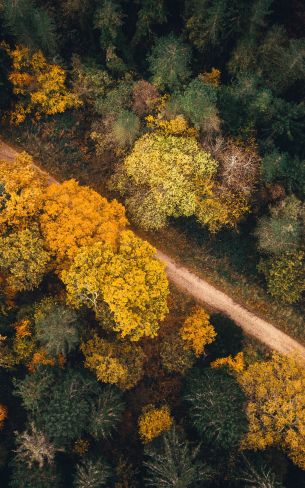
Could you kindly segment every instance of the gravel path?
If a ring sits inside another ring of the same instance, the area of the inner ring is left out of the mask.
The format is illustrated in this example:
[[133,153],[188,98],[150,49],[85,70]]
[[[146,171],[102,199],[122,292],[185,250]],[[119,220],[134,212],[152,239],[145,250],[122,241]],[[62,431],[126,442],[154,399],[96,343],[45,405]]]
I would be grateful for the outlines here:
[[[243,330],[247,334],[254,337],[272,349],[282,353],[297,353],[305,358],[305,347],[270,323],[254,315],[227,295],[197,276],[186,268],[177,264],[174,260],[160,251],[157,251],[157,257],[166,264],[166,270],[169,280],[182,290],[204,305],[205,304],[233,319]],[[0,159],[9,161],[13,161],[17,155],[17,151],[7,144],[0,141]],[[48,179],[50,183],[57,182],[54,178],[48,175]],[[45,172],[35,165],[40,171]]]

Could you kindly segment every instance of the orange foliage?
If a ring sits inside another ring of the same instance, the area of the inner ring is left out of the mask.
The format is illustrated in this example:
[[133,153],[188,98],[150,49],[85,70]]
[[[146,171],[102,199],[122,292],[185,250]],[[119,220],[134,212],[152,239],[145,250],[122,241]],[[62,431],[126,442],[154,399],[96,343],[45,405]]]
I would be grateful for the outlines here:
[[31,373],[35,372],[35,371],[39,365],[47,365],[54,366],[56,362],[53,358],[48,358],[46,355],[45,351],[41,348],[35,352],[29,364],[28,365],[28,369]]
[[0,430],[1,428],[2,430],[5,419],[8,417],[8,411],[6,407],[4,405],[0,404]]
[[209,84],[216,86],[219,86],[220,82],[220,77],[221,73],[220,70],[216,69],[217,68],[212,68],[210,72],[205,72],[200,75],[199,74],[199,79],[201,79],[204,83]]
[[243,352],[239,352],[235,357],[229,356],[224,358],[220,358],[211,363],[211,367],[214,368],[218,368],[224,366],[228,366],[228,368],[237,373],[241,373],[244,370],[245,366],[244,356]]
[[49,250],[55,255],[60,270],[73,259],[80,247],[91,245],[96,242],[104,242],[114,246],[120,233],[128,223],[124,207],[115,200],[110,202],[92,189],[88,187],[80,185],[73,179],[60,184],[53,184],[48,187],[45,193],[45,200],[43,212],[40,219],[42,232]]

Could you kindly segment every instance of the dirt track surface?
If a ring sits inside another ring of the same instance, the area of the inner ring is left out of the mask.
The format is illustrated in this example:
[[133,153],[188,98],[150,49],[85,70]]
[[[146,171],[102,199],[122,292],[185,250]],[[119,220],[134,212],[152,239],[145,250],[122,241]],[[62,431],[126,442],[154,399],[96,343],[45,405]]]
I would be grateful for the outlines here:
[[[230,297],[194,274],[184,267],[179,265],[167,255],[157,250],[157,256],[166,266],[166,270],[169,280],[179,288],[191,296],[197,301],[204,305],[205,304],[229,317],[237,323],[243,330],[248,335],[252,336],[272,349],[280,353],[297,353],[305,358],[305,347],[270,323],[256,316],[237,303]],[[18,153],[15,149],[0,140],[0,160],[13,161]],[[57,182],[52,176],[48,175],[48,181],[51,183]],[[35,165],[42,173],[46,174],[39,166]]]

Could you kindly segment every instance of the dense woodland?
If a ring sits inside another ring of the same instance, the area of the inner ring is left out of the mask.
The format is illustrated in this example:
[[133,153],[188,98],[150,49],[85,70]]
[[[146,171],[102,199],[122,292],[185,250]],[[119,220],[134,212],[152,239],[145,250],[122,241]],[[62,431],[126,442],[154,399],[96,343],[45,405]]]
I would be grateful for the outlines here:
[[299,0],[15,0],[0,0],[0,87],[1,137],[21,152],[15,161],[0,161],[0,488],[194,488],[209,487],[256,488],[305,487],[305,365],[302,357],[285,356],[269,350],[247,337],[229,318],[202,307],[168,283],[164,266],[155,256],[156,247],[164,250],[253,311],[305,344],[304,328],[305,254],[305,3]]

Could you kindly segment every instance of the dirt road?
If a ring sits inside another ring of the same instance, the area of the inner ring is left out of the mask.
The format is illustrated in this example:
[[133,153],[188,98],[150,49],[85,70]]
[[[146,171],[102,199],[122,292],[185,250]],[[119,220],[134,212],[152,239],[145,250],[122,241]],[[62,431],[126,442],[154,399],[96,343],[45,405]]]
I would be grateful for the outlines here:
[[[305,347],[300,344],[289,336],[278,329],[270,323],[256,316],[237,303],[230,297],[217,289],[185,268],[174,262],[171,258],[160,251],[157,251],[157,257],[166,264],[167,273],[169,280],[173,282],[176,286],[190,295],[197,301],[207,305],[231,318],[242,328],[245,333],[254,337],[272,349],[282,353],[297,353],[305,358]],[[0,159],[9,161],[13,161],[17,154],[16,150],[4,143],[0,141]],[[53,177],[48,176],[50,183],[56,181]],[[45,172],[36,166],[40,171]]]

